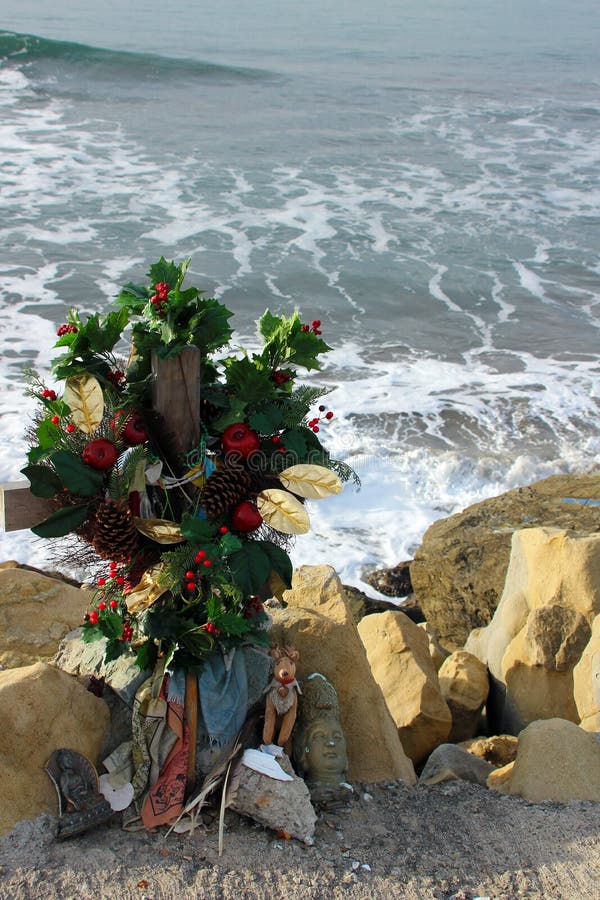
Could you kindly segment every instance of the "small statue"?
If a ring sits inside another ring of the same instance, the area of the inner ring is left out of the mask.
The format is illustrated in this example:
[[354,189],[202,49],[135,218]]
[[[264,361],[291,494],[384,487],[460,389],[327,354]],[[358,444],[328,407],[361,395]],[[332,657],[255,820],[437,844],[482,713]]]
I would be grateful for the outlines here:
[[108,820],[114,814],[109,802],[99,793],[98,778],[95,768],[87,758],[75,751],[65,748],[53,752],[46,766],[46,771],[53,782],[57,791],[59,803],[59,818],[57,838],[64,839],[81,833]]
[[296,662],[300,655],[295,648],[287,646],[283,649],[277,646],[271,649],[270,654],[274,660],[274,667],[273,678],[267,688],[267,692],[263,733],[263,744],[272,744],[279,723],[279,731],[277,742],[285,751],[289,758],[291,754],[291,735],[296,719],[298,696],[301,692],[300,687],[296,679]]
[[312,801],[317,804],[326,805],[334,805],[346,799],[348,787],[345,782],[347,766],[346,744],[340,721],[337,694],[332,684],[321,674],[313,673],[306,682],[299,712],[299,720],[294,742],[295,758],[297,768],[309,787]]

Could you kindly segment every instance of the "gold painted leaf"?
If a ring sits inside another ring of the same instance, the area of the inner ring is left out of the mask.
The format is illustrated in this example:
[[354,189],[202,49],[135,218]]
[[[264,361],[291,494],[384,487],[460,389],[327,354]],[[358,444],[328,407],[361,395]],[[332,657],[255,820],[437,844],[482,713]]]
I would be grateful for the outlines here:
[[320,499],[340,493],[342,489],[341,481],[333,471],[323,466],[307,464],[297,464],[286,469],[280,473],[279,477],[284,486],[301,497],[309,499]]
[[135,518],[134,521],[137,530],[147,537],[159,544],[174,544],[182,542],[184,539],[181,533],[179,525],[173,521],[153,518]]
[[66,379],[63,401],[71,408],[71,416],[73,424],[86,434],[92,434],[102,421],[104,410],[104,399],[102,389],[99,382],[94,376],[87,374],[82,374]]
[[268,489],[261,492],[257,497],[257,507],[264,521],[273,528],[286,534],[302,534],[309,532],[310,524],[308,514],[300,501],[287,491],[276,489]]
[[165,593],[170,589],[170,585],[160,578],[166,573],[166,568],[164,564],[160,563],[151,567],[145,571],[136,587],[132,589],[126,597],[126,602],[128,610],[132,614],[141,612],[151,606]]

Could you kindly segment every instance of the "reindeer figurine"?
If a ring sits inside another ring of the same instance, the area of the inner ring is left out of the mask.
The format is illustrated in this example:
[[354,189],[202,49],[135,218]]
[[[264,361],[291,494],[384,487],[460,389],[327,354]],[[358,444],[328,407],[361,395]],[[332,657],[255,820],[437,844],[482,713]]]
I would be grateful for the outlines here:
[[301,692],[300,687],[295,677],[296,669],[296,662],[299,657],[298,651],[289,645],[283,649],[276,645],[269,651],[274,661],[274,667],[273,678],[267,689],[263,735],[263,744],[272,744],[279,723],[279,732],[277,742],[285,751],[289,757],[291,752],[291,734],[296,719],[298,696]]

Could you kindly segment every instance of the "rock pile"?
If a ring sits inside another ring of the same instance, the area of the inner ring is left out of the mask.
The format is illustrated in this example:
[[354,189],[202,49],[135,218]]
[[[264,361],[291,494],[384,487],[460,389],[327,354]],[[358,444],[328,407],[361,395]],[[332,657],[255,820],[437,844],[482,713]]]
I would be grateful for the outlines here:
[[[415,766],[423,785],[459,778],[534,801],[600,800],[600,510],[562,503],[563,496],[600,496],[600,476],[577,479],[552,479],[487,502],[431,527],[410,569],[416,604],[426,612],[428,621],[418,625],[398,607],[370,606],[343,586],[330,566],[303,567],[294,573],[292,589],[284,593],[285,606],[271,608],[273,643],[293,644],[299,651],[298,682],[319,671],[336,687],[347,748],[349,781],[372,783],[399,779],[415,785]],[[0,571],[0,708],[3,712],[0,750],[1,834],[21,819],[55,809],[54,791],[42,768],[53,750],[68,745],[97,762],[124,723],[114,714],[117,707],[128,712],[140,675],[126,660],[105,667],[100,646],[82,644],[78,632],[70,633],[87,607],[89,594],[59,580],[11,566]],[[105,678],[119,700],[110,707],[85,689],[90,675]],[[578,530],[565,529],[577,519]]]

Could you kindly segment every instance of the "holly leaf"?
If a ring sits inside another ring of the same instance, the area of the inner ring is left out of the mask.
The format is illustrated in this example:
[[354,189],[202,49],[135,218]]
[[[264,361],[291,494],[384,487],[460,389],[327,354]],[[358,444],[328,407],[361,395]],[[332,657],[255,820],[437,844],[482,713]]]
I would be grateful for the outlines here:
[[220,548],[223,556],[227,556],[242,549],[243,544],[242,540],[238,537],[230,532],[227,532],[221,539],[220,544]]
[[105,636],[99,625],[92,625],[87,623],[83,626],[82,635],[82,639],[84,643],[88,643],[95,642],[104,638]]
[[103,485],[103,474],[89,467],[77,456],[66,450],[58,450],[49,458],[53,465],[62,483],[69,491],[84,497],[93,496],[101,490]]
[[288,454],[292,454],[300,461],[306,457],[308,447],[307,436],[301,428],[286,430],[281,436],[281,441]]
[[215,299],[206,298],[199,301],[199,310],[190,320],[190,330],[193,343],[206,353],[219,349],[228,343],[231,337],[232,331],[227,321],[233,314],[225,306]]
[[110,639],[117,639],[123,635],[123,619],[116,613],[111,612],[103,616],[99,624],[103,630],[105,635]]
[[139,647],[136,658],[135,663],[142,671],[153,671],[158,655],[158,648],[154,641],[151,640],[147,640]]
[[241,550],[228,557],[229,567],[236,584],[244,594],[252,595],[258,593],[268,578],[271,566],[269,555],[263,550],[259,542],[247,541]]
[[154,287],[158,282],[167,283],[171,289],[178,288],[183,281],[186,272],[191,260],[188,259],[185,263],[180,266],[174,263],[174,261],[168,262],[162,255],[158,262],[151,266],[148,275]]
[[49,498],[55,496],[63,487],[62,482],[53,470],[47,466],[37,465],[28,465],[20,471],[29,479],[31,493],[38,497]]
[[266,435],[270,435],[281,429],[283,422],[283,415],[281,409],[273,404],[257,412],[249,418],[249,423],[252,428],[261,434]]
[[89,508],[87,504],[85,505],[71,506],[62,508],[53,513],[42,522],[32,528],[31,531],[38,536],[44,538],[62,537],[75,530],[83,524],[87,518],[89,513]]
[[259,332],[263,338],[265,342],[269,342],[277,333],[281,332],[282,320],[280,317],[275,316],[267,309],[260,319],[258,323]]
[[181,528],[181,534],[187,541],[193,544],[204,544],[211,543],[214,539],[218,531],[218,527],[212,523],[205,519],[187,517],[182,521]]
[[105,650],[104,661],[106,663],[116,660],[126,651],[126,646],[125,642],[115,639],[108,639]]
[[225,360],[226,379],[228,388],[233,396],[248,403],[254,403],[274,396],[275,386],[271,380],[270,373],[267,369],[262,369],[246,356],[239,359],[231,357]]
[[302,331],[301,327],[296,333],[290,336],[288,344],[291,351],[291,359],[295,365],[302,366],[308,370],[320,368],[320,363],[317,356],[332,349],[321,338],[310,331]]
[[275,570],[287,588],[291,588],[292,584],[293,565],[289,556],[286,552],[271,541],[260,541],[260,548],[266,553],[270,561],[271,568]]
[[223,412],[220,416],[211,423],[211,430],[218,432],[222,432],[230,425],[242,421],[244,418],[247,405],[246,401],[233,397],[230,402],[228,410]]

